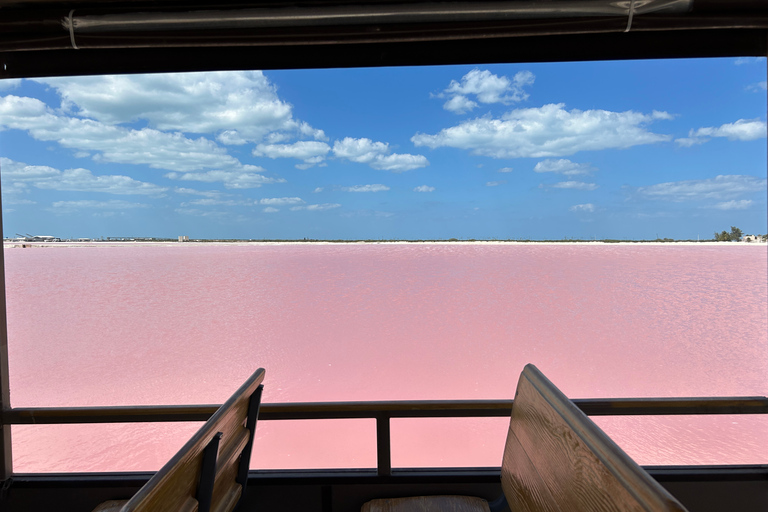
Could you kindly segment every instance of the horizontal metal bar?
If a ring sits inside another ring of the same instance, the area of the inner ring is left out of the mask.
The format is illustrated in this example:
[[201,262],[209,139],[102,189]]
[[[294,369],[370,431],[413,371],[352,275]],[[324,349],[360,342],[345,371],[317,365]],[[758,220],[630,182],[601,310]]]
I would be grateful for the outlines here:
[[[374,469],[339,469],[249,470],[249,486],[268,485],[347,485],[380,483],[408,485],[434,483],[470,483],[499,482],[500,467],[490,468],[410,468],[394,469],[390,477],[379,477]],[[19,489],[70,488],[92,489],[97,488],[140,487],[155,473],[151,472],[104,472],[100,473],[76,473],[14,474],[14,487]],[[716,466],[642,466],[656,480],[664,482],[761,481],[768,479],[768,465],[720,465]]]
[[[259,420],[345,419],[386,417],[393,418],[444,417],[501,417],[510,415],[513,404],[513,400],[462,400],[458,401],[405,401],[282,403],[263,404],[260,411]],[[217,409],[219,405],[174,405],[169,406],[67,407],[45,408],[17,408],[3,411],[2,418],[4,424],[17,424],[116,423],[129,422],[206,421]],[[576,399],[572,401],[589,416],[752,414],[768,414],[768,397],[707,397],[703,398],[635,398],[613,399]]]
[[177,406],[123,406],[101,407],[62,407],[40,408],[15,408],[3,412],[2,416],[4,424],[58,424],[81,423],[114,423],[137,422],[174,422],[207,421],[219,407],[219,405],[201,405],[195,406],[179,405]]
[[430,400],[428,401],[397,401],[298,403],[265,404],[260,413],[260,419],[284,420],[295,419],[374,418],[380,416],[395,418],[436,417],[481,417],[510,416],[513,400],[466,400],[450,401]]
[[[304,27],[403,23],[435,23],[481,21],[503,19],[537,19],[602,16],[626,17],[629,13],[629,5],[605,0],[554,0],[545,1],[517,1],[420,3],[404,4],[362,4],[338,6],[267,8],[220,10],[194,10],[186,12],[143,12],[98,14],[66,16],[61,22],[64,28],[79,33],[97,32],[146,31]],[[660,12],[667,13],[686,13],[692,9],[692,0],[646,0],[635,7],[635,15]]]
[[636,398],[614,399],[578,399],[572,400],[584,413],[590,416],[645,415],[700,415],[723,414],[768,414],[768,397],[757,397],[711,397],[689,398]]

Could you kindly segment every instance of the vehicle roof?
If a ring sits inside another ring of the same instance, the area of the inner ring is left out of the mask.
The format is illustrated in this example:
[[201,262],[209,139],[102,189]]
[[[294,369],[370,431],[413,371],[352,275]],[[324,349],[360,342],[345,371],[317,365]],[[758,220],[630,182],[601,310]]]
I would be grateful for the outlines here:
[[230,0],[219,4],[206,0],[0,0],[0,78],[11,78],[39,76],[242,69],[275,69],[509,62],[601,60],[699,57],[762,56],[768,49],[768,2],[757,0],[509,0],[473,2],[309,0],[291,1]]

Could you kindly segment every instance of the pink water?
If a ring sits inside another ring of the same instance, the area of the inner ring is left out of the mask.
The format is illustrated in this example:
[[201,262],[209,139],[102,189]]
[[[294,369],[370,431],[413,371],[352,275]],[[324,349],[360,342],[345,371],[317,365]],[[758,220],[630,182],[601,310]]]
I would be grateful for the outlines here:
[[[532,361],[570,397],[723,396],[768,395],[768,252],[766,246],[574,245],[171,245],[63,247],[6,250],[7,290],[12,403],[14,407],[210,403],[221,403],[257,367],[267,368],[264,402],[429,399],[512,398],[521,367]],[[16,472],[140,470],[157,469],[199,425],[145,424],[141,425],[18,426],[13,429]],[[641,464],[768,463],[768,419],[764,416],[722,416],[718,417],[602,418],[596,421]],[[320,422],[260,422],[252,467],[375,467],[374,420],[337,420]],[[393,420],[393,462],[395,466],[499,466],[507,420],[501,419]]]

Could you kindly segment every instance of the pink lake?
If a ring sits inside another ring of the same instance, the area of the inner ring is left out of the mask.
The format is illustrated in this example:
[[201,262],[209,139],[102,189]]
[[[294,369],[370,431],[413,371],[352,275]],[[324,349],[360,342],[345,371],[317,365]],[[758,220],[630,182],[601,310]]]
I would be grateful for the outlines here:
[[[751,396],[768,394],[768,249],[765,245],[495,244],[353,244],[301,245],[188,244],[124,245],[93,244],[86,246],[5,250],[12,405],[16,407],[221,403],[258,367],[266,367],[264,402],[512,398],[521,367],[532,361],[571,398],[604,397]],[[199,425],[193,424],[17,426],[12,429],[15,472],[155,470],[178,449]],[[768,464],[768,417],[748,416],[595,418],[598,423],[640,464]],[[374,420],[259,422],[252,468],[375,467]],[[392,420],[393,466],[499,466],[508,420],[496,419]]]

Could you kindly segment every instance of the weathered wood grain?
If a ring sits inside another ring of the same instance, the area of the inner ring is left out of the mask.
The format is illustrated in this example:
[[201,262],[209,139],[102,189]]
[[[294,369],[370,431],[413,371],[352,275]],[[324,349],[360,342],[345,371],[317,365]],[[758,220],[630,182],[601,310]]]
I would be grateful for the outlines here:
[[373,500],[363,505],[361,512],[490,512],[488,504],[486,500],[480,498],[461,496],[421,496],[417,497],[382,499]]
[[236,482],[238,467],[242,452],[250,440],[250,432],[245,426],[251,396],[263,380],[265,372],[260,368],[230,397],[170,460],[127,502],[119,510],[123,512],[196,512],[199,504],[195,498],[200,479],[204,450],[213,437],[221,432],[221,439],[219,443],[211,507],[212,512],[230,512],[237,503],[242,492],[242,486]]
[[[527,365],[520,377],[510,422],[510,433],[505,451],[502,483],[511,511],[537,511],[558,510],[593,512],[631,511],[685,511],[683,507],[628,456],[533,365]],[[519,441],[519,445],[509,442],[510,438]],[[526,457],[521,458],[520,448]]]
[[508,503],[538,503],[540,512],[556,512],[560,510],[550,492],[518,440],[514,432],[511,428],[508,433],[502,464],[501,475],[502,488]]

